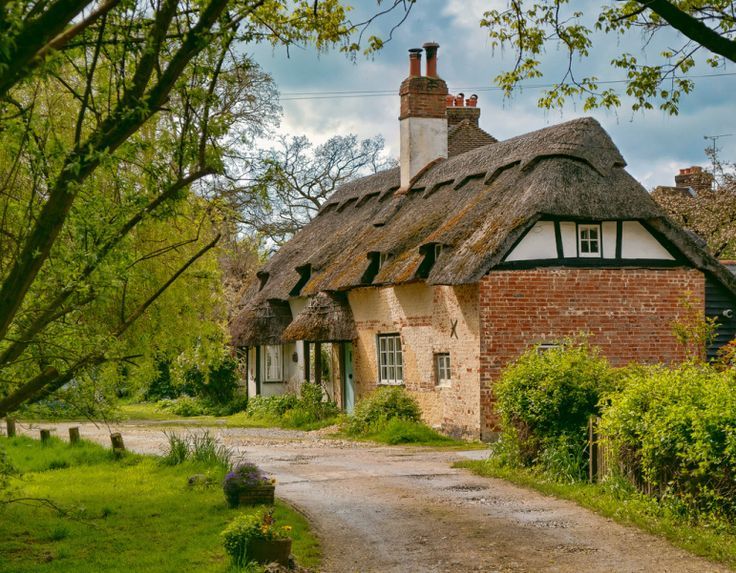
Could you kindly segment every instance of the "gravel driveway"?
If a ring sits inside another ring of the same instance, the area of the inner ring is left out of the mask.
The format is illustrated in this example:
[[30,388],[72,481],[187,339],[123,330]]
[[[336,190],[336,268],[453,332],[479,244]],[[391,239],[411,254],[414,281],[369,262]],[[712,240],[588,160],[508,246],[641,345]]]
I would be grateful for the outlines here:
[[[419,448],[386,447],[324,438],[320,434],[273,429],[228,429],[216,427],[209,430],[245,459],[256,462],[278,479],[277,493],[308,516],[324,546],[324,573],[413,572],[642,572],[712,572],[730,570],[695,557],[655,537],[615,523],[569,502],[544,496],[500,480],[481,478],[451,467],[453,460],[485,457],[485,451],[453,452]],[[160,425],[127,423],[112,428],[122,433],[128,449],[148,453],[160,453],[165,440]],[[81,436],[109,444],[107,429],[87,424],[81,425]],[[66,437],[68,424],[57,424],[58,435]]]

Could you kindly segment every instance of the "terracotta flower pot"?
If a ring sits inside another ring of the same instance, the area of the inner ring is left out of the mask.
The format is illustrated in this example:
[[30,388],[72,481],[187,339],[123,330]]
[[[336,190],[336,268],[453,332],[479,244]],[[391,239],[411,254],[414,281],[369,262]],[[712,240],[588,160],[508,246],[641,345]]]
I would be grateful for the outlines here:
[[291,550],[292,539],[276,539],[272,540],[258,539],[249,539],[246,552],[247,559],[263,564],[275,562],[288,567]]

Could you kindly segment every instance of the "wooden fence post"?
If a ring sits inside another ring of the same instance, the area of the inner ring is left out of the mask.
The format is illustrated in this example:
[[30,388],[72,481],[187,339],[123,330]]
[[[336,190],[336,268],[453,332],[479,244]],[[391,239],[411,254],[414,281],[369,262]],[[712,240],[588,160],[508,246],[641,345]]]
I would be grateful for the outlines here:
[[74,445],[78,443],[80,440],[80,435],[79,428],[77,427],[70,427],[68,431],[69,431],[69,436],[70,444]]
[[40,439],[42,443],[46,443],[50,440],[51,436],[51,433],[49,429],[41,429],[40,432]]
[[598,477],[598,437],[596,431],[596,418],[591,416],[588,421],[588,434],[589,456],[588,478],[590,483],[594,483]]
[[113,451],[117,456],[121,455],[125,452],[125,448],[122,436],[120,433],[113,433],[110,435],[112,446]]
[[14,419],[10,418],[6,418],[7,438],[11,438],[16,436],[16,424]]
[[589,482],[593,483],[599,481],[605,477],[608,471],[608,463],[605,439],[601,437],[598,429],[601,419],[598,417],[590,417],[588,423],[589,462]]

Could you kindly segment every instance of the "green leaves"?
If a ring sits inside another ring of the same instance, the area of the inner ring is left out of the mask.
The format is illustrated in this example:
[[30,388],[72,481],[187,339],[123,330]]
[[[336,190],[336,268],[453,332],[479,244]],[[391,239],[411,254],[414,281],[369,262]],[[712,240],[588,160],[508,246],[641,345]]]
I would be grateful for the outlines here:
[[625,52],[611,60],[612,67],[626,72],[624,93],[632,98],[631,106],[634,111],[658,108],[671,115],[678,114],[681,98],[694,90],[694,82],[685,76],[696,64],[696,56],[709,48],[714,53],[703,58],[710,67],[717,67],[728,59],[736,62],[736,21],[733,2],[718,0],[711,2],[684,0],[673,2],[656,1],[648,2],[630,0],[602,6],[589,27],[582,12],[571,10],[569,0],[510,0],[506,9],[487,11],[479,24],[487,28],[493,48],[510,48],[517,54],[513,68],[498,75],[495,79],[507,98],[527,80],[542,77],[544,55],[550,46],[567,54],[567,62],[559,80],[539,98],[538,105],[546,109],[563,107],[570,99],[583,101],[585,110],[599,107],[616,108],[622,104],[620,96],[613,87],[600,91],[596,77],[579,77],[575,68],[584,67],[585,58],[594,58],[593,41],[595,33],[614,34],[624,37],[635,32],[643,32],[637,39],[644,51],[656,35],[673,27],[681,33],[680,41],[660,54],[661,63],[642,64],[631,53]]

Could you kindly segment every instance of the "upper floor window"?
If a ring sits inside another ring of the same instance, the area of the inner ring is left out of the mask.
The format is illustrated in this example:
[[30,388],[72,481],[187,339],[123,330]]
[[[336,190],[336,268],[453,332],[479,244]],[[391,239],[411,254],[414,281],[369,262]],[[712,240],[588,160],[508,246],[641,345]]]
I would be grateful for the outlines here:
[[598,224],[587,224],[585,225],[578,225],[578,251],[580,257],[601,257],[602,253],[601,244],[601,226]]
[[386,334],[377,336],[379,376],[379,383],[384,384],[403,384],[403,357],[401,343],[401,339],[399,334]]
[[282,365],[283,367],[282,346],[280,345],[266,345],[262,347],[263,352],[262,357],[263,361],[262,372],[264,382],[280,382],[283,380]]
[[379,269],[383,268],[390,258],[390,254],[385,252],[381,252],[379,255],[379,262],[378,267]]

